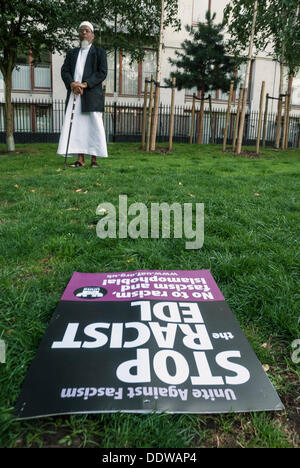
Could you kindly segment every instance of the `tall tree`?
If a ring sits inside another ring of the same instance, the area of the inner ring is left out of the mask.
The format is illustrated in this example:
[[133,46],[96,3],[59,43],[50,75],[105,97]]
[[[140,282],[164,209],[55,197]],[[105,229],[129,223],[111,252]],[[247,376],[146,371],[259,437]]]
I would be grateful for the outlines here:
[[[159,45],[159,41],[161,20],[161,0],[120,0],[112,0],[108,2],[107,0],[95,0],[97,8],[94,8],[94,24],[98,24],[98,42],[104,44],[108,48],[112,50],[117,48],[123,52],[129,54],[132,60],[139,60],[143,58],[146,45],[158,49]],[[180,29],[181,23],[178,17],[178,0],[164,0],[164,15],[163,28],[170,27],[177,31]],[[117,18],[117,34],[115,34],[114,25]],[[105,7],[105,14],[101,14],[101,10]],[[99,22],[97,16],[101,18]]]
[[[228,55],[224,44],[224,40],[222,32],[223,28],[222,24],[214,24],[215,14],[211,16],[209,10],[206,14],[206,23],[199,23],[196,29],[186,24],[186,29],[191,37],[191,39],[186,39],[181,45],[183,51],[175,51],[177,59],[169,59],[170,63],[178,68],[170,73],[171,78],[175,77],[177,87],[180,91],[183,88],[190,89],[195,87],[204,94],[209,91],[220,89],[225,92],[229,90],[231,80],[235,80],[235,75],[237,63],[235,59]],[[169,85],[171,80],[165,80]]]
[[[105,0],[51,0],[16,0],[10,1],[0,0],[0,69],[2,73],[5,85],[5,122],[7,150],[14,151],[13,123],[11,99],[11,79],[13,70],[17,64],[18,55],[31,53],[34,57],[39,58],[41,46],[46,47],[51,52],[62,52],[73,46],[78,36],[78,26],[82,20],[90,20],[95,26],[95,33],[101,43],[109,37],[109,43],[112,48],[117,47],[129,53],[133,59],[143,57],[145,44],[156,46],[159,34],[160,16],[159,0],[113,0],[109,1]],[[166,0],[166,6],[165,25],[173,25],[178,26],[177,11],[177,0]],[[116,17],[118,22],[118,34],[114,33]]]
[[55,50],[62,51],[64,47],[70,45],[73,38],[74,28],[78,21],[76,14],[77,2],[73,1],[65,2],[56,0],[52,1],[43,1],[17,0],[10,2],[1,1],[0,6],[0,69],[2,73],[5,85],[5,120],[7,151],[14,151],[13,123],[11,97],[11,83],[12,73],[17,63],[18,55],[23,53],[27,54],[31,53],[35,57],[39,56],[40,48],[41,44],[45,45],[50,51]]

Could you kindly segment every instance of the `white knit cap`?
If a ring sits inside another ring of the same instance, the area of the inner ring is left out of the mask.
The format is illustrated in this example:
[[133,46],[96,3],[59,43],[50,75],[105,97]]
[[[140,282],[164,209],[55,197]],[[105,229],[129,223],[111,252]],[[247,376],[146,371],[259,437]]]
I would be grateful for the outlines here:
[[87,21],[83,21],[79,26],[79,30],[83,25],[84,27],[84,25],[89,27],[93,33],[94,31],[93,25],[89,22]]

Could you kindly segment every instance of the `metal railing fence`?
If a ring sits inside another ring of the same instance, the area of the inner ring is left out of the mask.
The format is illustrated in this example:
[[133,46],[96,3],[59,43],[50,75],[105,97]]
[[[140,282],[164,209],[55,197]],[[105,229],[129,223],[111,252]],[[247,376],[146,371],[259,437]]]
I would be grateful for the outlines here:
[[[13,107],[14,134],[16,143],[31,142],[58,142],[64,117],[65,105],[65,100],[40,100],[16,99],[12,101]],[[141,141],[143,118],[143,106],[132,104],[111,103],[107,102],[103,116],[104,126],[108,142]],[[222,143],[223,139],[226,117],[226,108],[214,108],[211,116],[209,110],[205,110],[203,120],[203,138],[202,143]],[[190,104],[183,106],[175,106],[174,119],[173,142],[189,142],[192,120],[192,109]],[[258,111],[246,112],[243,144],[248,145],[255,144],[257,136],[259,115]],[[157,136],[157,142],[168,141],[170,124],[170,105],[159,105]],[[288,145],[296,148],[299,144],[300,115],[291,114],[289,120]],[[277,113],[268,113],[266,121],[266,133],[265,137],[266,145],[274,145]],[[233,107],[230,116],[227,143],[231,143],[236,123],[236,111]],[[4,102],[0,102],[0,142],[5,142]],[[196,142],[196,135],[199,128],[200,108],[196,108],[192,141]]]

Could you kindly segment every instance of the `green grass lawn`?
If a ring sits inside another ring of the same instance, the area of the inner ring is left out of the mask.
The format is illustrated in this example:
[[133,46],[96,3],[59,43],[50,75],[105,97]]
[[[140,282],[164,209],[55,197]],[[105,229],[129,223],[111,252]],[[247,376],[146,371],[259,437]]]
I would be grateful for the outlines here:
[[[6,363],[0,365],[0,447],[41,447],[57,446],[121,448],[249,447],[296,447],[299,443],[299,395],[299,365],[292,361],[292,341],[299,338],[300,214],[300,150],[291,149],[287,151],[264,150],[258,159],[221,152],[220,146],[176,144],[171,154],[141,152],[138,144],[109,144],[109,158],[100,162],[100,169],[84,168],[63,170],[63,159],[56,154],[57,144],[18,145],[16,155],[6,155],[4,145],[0,146],[0,168],[1,295],[0,338],[6,342]],[[136,269],[210,269],[222,292],[262,364],[268,365],[268,374],[286,408],[284,412],[229,414],[224,415],[108,414],[55,417],[25,421],[13,421],[11,413],[26,373],[63,292],[74,271],[93,272],[131,271]],[[113,203],[117,208],[119,194],[127,194],[129,204],[140,201],[148,206],[154,202],[205,203],[205,238],[203,247],[198,250],[185,250],[185,239],[99,239],[96,234],[96,225],[100,217],[96,215],[96,207],[103,202]]]

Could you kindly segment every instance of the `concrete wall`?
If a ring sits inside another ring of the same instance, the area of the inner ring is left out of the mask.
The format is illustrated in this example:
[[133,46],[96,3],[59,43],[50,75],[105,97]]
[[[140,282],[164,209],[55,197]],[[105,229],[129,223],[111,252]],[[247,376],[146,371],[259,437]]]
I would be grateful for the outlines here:
[[65,55],[55,54],[53,55],[52,64],[53,88],[52,92],[53,98],[54,99],[65,99],[67,91],[64,83],[61,77],[61,68],[63,64],[65,56]]

